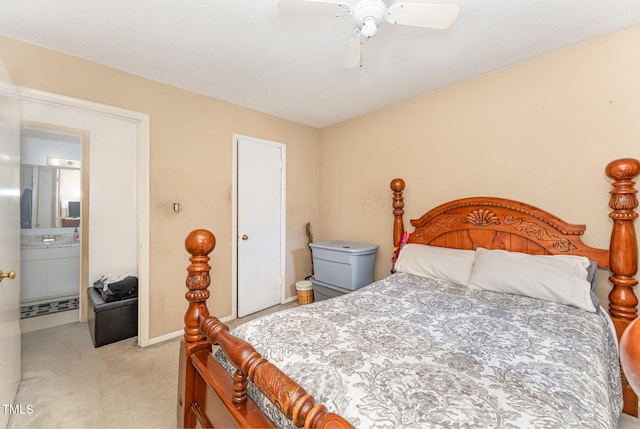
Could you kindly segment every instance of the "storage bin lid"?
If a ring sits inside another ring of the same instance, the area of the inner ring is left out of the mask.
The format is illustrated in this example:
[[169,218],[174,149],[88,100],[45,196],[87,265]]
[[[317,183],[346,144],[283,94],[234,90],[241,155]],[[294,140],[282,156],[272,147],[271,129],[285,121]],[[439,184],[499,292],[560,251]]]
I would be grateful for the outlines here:
[[378,250],[379,246],[375,244],[363,243],[359,242],[335,240],[323,242],[311,243],[309,245],[312,249],[316,248],[337,251],[346,252],[352,254],[368,254],[376,252]]

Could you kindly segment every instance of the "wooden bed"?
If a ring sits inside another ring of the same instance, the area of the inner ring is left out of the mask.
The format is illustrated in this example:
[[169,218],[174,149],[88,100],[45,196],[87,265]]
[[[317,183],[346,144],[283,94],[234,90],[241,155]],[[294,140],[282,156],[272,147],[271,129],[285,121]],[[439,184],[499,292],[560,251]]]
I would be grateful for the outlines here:
[[[191,256],[186,283],[188,290],[185,296],[189,304],[185,316],[184,338],[181,343],[180,352],[177,422],[179,427],[241,427],[254,428],[275,427],[272,421],[264,414],[247,394],[247,385],[251,382],[288,418],[297,426],[308,428],[349,428],[351,424],[314,400],[302,387],[255,351],[250,344],[230,334],[227,326],[209,314],[206,303],[210,294],[209,255],[215,246],[215,236],[207,230],[195,230],[187,237],[185,245]],[[609,249],[598,249],[585,245],[581,239],[586,226],[569,224],[542,210],[523,203],[499,198],[478,197],[462,199],[443,204],[429,211],[420,218],[411,222],[414,228],[407,242],[459,249],[475,249],[479,247],[535,254],[565,254],[586,256],[602,269],[610,269],[612,289],[609,295],[608,309],[619,340],[629,324],[636,318],[638,301],[633,289],[637,282],[634,277],[637,271],[637,243],[634,222],[638,215],[635,211],[638,204],[633,180],[640,172],[640,161],[633,159],[619,159],[608,164],[605,173],[613,180],[609,203],[613,225]],[[404,180],[395,178],[391,183],[393,194],[393,243],[397,246],[404,232]],[[623,412],[638,416],[638,398],[622,374]],[[237,371],[232,378],[212,355],[212,344],[219,345]]]

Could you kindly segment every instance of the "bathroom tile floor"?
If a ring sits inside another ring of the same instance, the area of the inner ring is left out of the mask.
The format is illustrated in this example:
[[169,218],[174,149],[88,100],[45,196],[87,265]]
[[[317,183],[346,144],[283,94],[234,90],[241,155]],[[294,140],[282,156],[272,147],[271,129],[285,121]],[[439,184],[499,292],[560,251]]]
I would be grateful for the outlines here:
[[21,307],[21,319],[39,316],[77,309],[78,309],[79,303],[78,298],[72,298],[63,300]]

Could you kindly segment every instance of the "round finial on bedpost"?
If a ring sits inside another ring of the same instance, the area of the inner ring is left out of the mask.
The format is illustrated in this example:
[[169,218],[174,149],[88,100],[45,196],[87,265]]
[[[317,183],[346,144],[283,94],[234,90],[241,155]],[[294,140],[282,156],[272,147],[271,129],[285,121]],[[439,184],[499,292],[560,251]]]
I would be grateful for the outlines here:
[[390,186],[393,192],[393,203],[394,225],[393,235],[394,247],[397,247],[404,231],[403,219],[404,209],[404,202],[403,191],[405,187],[405,183],[403,179],[398,178],[391,180]]
[[631,323],[622,336],[620,343],[620,362],[629,383],[636,393],[640,393],[640,319],[637,319]]
[[612,161],[607,165],[605,170],[607,175],[611,178],[617,181],[626,180],[630,180],[636,177],[640,174],[640,161],[632,158],[625,158]]
[[186,285],[189,290],[185,295],[189,305],[184,318],[185,325],[184,330],[184,337],[186,342],[195,342],[201,340],[203,337],[199,330],[199,324],[201,319],[209,315],[208,310],[206,305],[206,301],[210,294],[208,290],[210,283],[210,276],[209,272],[211,268],[208,262],[210,260],[209,255],[215,247],[216,242],[215,237],[209,230],[199,229],[191,232],[187,237],[185,241],[185,248],[191,255],[190,260],[191,264],[187,267],[188,275],[186,281]]
[[400,192],[404,190],[405,186],[405,182],[404,180],[400,178],[396,178],[391,181],[390,185],[391,189],[395,192]]

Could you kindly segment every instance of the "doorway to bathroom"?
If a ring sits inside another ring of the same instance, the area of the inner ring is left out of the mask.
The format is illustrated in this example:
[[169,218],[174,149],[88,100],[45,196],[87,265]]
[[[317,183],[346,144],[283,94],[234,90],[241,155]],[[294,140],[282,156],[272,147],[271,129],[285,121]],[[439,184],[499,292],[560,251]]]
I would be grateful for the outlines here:
[[[145,346],[150,344],[149,329],[149,115],[115,107],[26,88],[19,88],[22,122],[45,124],[55,129],[60,128],[83,131],[81,171],[83,175],[79,225],[81,262],[78,317],[73,321],[87,322],[88,317],[88,303],[87,288],[103,275],[120,272],[138,272],[138,345]],[[67,221],[74,222],[73,217],[68,214],[76,208],[66,206]]]
[[78,320],[79,297],[81,274],[81,213],[83,189],[83,177],[88,177],[87,172],[82,170],[83,140],[88,140],[88,135],[84,131],[56,128],[46,124],[23,122],[20,132],[20,208],[21,272],[20,312],[22,332],[26,332],[48,326]]

